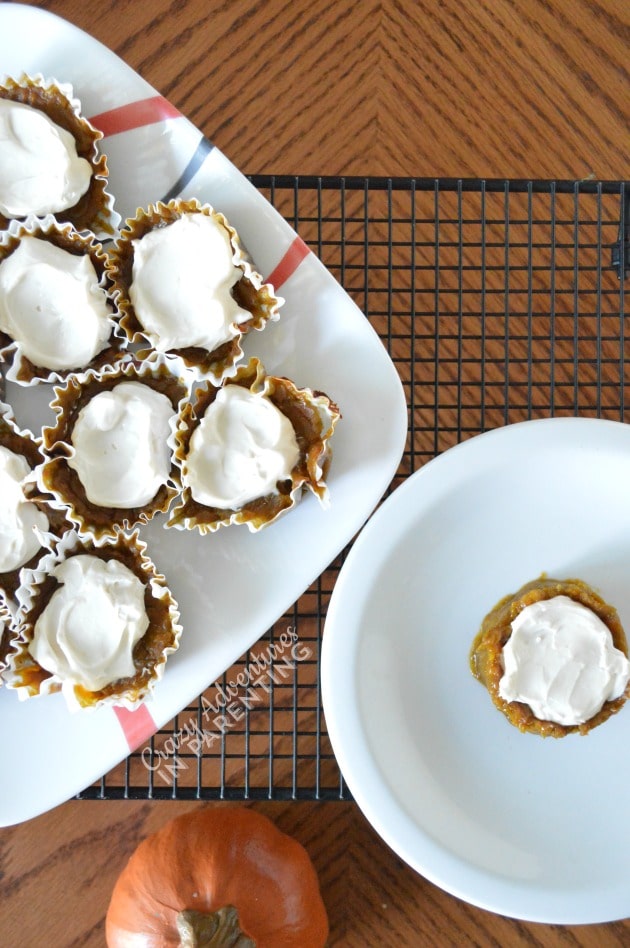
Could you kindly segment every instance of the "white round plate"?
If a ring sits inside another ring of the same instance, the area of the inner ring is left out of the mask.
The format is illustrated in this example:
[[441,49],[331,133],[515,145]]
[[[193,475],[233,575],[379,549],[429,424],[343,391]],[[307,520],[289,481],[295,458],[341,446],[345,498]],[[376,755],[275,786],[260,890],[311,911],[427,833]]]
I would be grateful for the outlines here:
[[617,610],[630,633],[630,427],[612,421],[566,418],[525,422],[486,433],[449,450],[413,475],[386,500],[361,533],[340,573],[328,612],[323,645],[322,686],[327,725],[334,750],[352,794],[375,829],[403,860],[437,885],[468,902],[507,916],[548,923],[571,924],[609,921],[630,915],[630,704],[588,735],[551,739],[521,733],[504,718],[469,670],[469,650],[483,617],[499,599],[544,572],[561,578],[578,577],[595,587]]

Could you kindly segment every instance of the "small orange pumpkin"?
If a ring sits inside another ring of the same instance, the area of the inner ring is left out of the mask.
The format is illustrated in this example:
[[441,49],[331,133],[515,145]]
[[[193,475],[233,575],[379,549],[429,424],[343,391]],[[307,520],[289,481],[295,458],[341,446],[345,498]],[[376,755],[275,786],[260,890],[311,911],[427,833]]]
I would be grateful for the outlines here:
[[252,948],[324,948],[328,934],[328,923],[316,873],[304,846],[281,831],[262,814],[246,807],[218,807],[202,808],[173,819],[138,846],[115,884],[106,919],[106,938],[109,948]]

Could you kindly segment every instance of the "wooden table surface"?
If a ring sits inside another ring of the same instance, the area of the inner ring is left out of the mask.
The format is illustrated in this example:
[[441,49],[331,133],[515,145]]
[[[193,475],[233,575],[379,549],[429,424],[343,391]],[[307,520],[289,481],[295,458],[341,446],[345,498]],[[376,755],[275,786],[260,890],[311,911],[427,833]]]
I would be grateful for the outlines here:
[[[628,177],[630,87],[628,81],[630,8],[624,0],[327,0],[52,0],[37,5],[62,15],[112,48],[204,131],[243,172],[408,176],[473,176],[618,179]],[[608,946],[630,944],[630,921],[582,927],[545,926],[502,919],[447,895],[408,869],[378,838],[352,803],[254,803],[307,846],[318,869],[331,923],[331,946],[545,945]],[[104,917],[114,880],[136,843],[168,819],[200,804],[176,802],[71,802],[23,825],[0,831],[0,943],[8,948],[103,946]]]

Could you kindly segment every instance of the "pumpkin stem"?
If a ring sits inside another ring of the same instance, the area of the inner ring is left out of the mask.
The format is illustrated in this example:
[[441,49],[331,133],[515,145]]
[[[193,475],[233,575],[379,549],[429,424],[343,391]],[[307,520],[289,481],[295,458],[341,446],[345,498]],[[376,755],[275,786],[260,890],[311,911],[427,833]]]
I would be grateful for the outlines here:
[[243,933],[240,928],[237,909],[233,906],[227,906],[213,913],[206,913],[195,910],[182,910],[177,917],[177,927],[180,938],[180,948],[256,948],[255,942]]

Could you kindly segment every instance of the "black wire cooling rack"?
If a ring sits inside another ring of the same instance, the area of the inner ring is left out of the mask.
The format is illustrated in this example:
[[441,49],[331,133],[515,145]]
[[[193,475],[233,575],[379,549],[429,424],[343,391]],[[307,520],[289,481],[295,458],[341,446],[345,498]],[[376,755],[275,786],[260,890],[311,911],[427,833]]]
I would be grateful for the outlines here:
[[[409,409],[409,433],[404,457],[390,490],[430,459],[458,442],[491,428],[536,417],[575,414],[625,420],[629,405],[630,334],[626,339],[624,279],[630,271],[630,182],[408,179],[253,176],[252,181],[279,210],[350,294],[380,335],[403,380]],[[324,619],[335,580],[344,558],[343,553],[259,642],[198,699],[127,760],[81,794],[81,798],[274,799],[346,799],[350,797],[330,746],[320,699],[319,661]],[[284,661],[289,642],[299,660]]]

